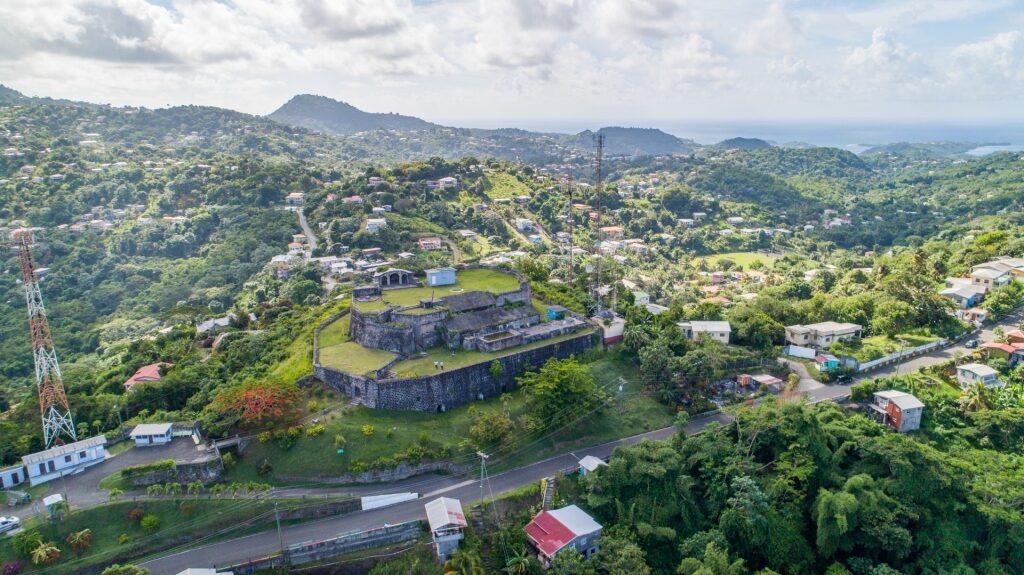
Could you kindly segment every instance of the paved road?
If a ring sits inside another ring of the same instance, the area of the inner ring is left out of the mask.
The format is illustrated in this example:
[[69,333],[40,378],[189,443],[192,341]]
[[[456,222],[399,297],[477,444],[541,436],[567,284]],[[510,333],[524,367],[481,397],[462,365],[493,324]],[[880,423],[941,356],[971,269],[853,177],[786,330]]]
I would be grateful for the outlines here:
[[[470,479],[444,478],[439,482],[445,486],[423,493],[420,499],[381,509],[373,510],[282,528],[282,535],[285,545],[326,538],[349,531],[425,518],[423,503],[442,494],[465,501],[477,501],[481,495],[479,482]],[[153,575],[173,575],[188,567],[214,567],[240,563],[276,552],[279,548],[277,534],[274,530],[220,542],[154,559],[141,564]],[[608,457],[617,446],[633,444],[644,439],[658,440],[668,438],[676,431],[670,427],[562,455],[496,475],[491,478],[491,491],[498,494],[536,482],[557,472],[574,466],[584,456]],[[689,422],[687,433],[696,433],[712,422],[727,423],[730,417],[724,414],[716,414]]]
[[[477,501],[482,497],[479,482],[457,477],[438,477],[417,482],[413,481],[387,487],[389,492],[416,490],[423,495],[418,499],[386,508],[356,513],[283,528],[282,537],[285,545],[327,538],[346,532],[425,518],[423,507],[425,501],[443,495],[467,501]],[[275,530],[247,536],[174,553],[141,563],[154,575],[172,575],[188,567],[212,567],[236,564],[271,554],[280,548]],[[669,437],[676,431],[670,427],[561,455],[491,477],[491,492],[498,494],[536,482],[557,472],[572,467],[584,456],[608,457],[617,446],[633,444],[644,439],[658,440]],[[972,350],[960,345],[905,361],[899,368],[893,367],[873,372],[855,381],[894,375],[898,368],[900,373],[910,373],[920,368],[953,359],[958,352],[965,355]],[[843,400],[849,396],[851,384],[808,386],[803,395],[812,403]],[[713,422],[726,423],[731,419],[727,414],[717,414],[692,421],[687,426],[687,434],[697,433]],[[1021,313],[999,322],[1004,329],[1012,329],[1021,321]],[[994,338],[993,326],[974,336],[984,341]],[[800,373],[802,379],[817,383],[804,368]],[[298,489],[293,495],[303,494]]]
[[300,207],[297,212],[300,225],[307,239],[308,247],[310,252],[316,249],[318,245],[316,236],[309,225],[302,208]]

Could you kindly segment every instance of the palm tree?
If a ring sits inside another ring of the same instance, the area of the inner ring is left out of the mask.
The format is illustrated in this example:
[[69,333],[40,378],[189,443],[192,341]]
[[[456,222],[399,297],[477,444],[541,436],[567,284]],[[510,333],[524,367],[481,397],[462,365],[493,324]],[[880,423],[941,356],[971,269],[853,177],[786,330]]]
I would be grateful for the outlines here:
[[990,409],[991,405],[987,396],[987,391],[984,385],[980,383],[977,383],[963,391],[959,399],[961,410],[965,412],[975,412]]
[[120,496],[124,495],[124,491],[119,488],[112,488],[108,493],[109,500],[112,501],[116,500]]
[[66,539],[66,541],[78,555],[80,554],[88,549],[91,545],[93,536],[90,529],[86,528],[79,531],[72,532]]
[[164,486],[160,484],[150,485],[147,489],[147,495],[151,497],[158,497],[164,494]]
[[203,488],[203,483],[197,480],[192,482],[187,485],[187,493],[196,497],[197,499]]
[[164,491],[167,495],[171,496],[175,496],[180,495],[182,488],[180,483],[170,482],[164,486]]
[[220,498],[225,491],[225,485],[218,483],[213,486],[210,490],[210,494],[215,497]]
[[510,575],[522,575],[528,572],[530,563],[528,554],[524,548],[520,548],[509,558],[504,569],[504,571]]
[[51,542],[42,542],[31,552],[31,558],[34,565],[46,565],[57,561],[60,557],[60,550]]
[[237,495],[241,488],[241,484],[234,482],[227,486],[227,491],[231,496],[233,500]]
[[451,558],[444,564],[444,575],[485,575],[485,570],[478,554],[471,551],[460,551],[455,552]]

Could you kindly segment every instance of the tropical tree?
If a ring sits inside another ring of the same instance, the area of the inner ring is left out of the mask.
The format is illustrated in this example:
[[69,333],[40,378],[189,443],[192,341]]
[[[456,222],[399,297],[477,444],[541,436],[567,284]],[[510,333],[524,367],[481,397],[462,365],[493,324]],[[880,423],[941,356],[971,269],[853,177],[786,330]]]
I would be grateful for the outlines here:
[[109,501],[113,501],[120,497],[124,495],[124,491],[119,488],[111,488],[108,493]]
[[962,411],[967,412],[976,412],[992,408],[991,407],[986,388],[983,383],[978,382],[963,391],[959,399],[959,404]]
[[147,489],[147,495],[151,497],[157,497],[161,496],[165,493],[165,489],[163,485],[159,484],[152,484]]
[[49,565],[59,560],[61,554],[59,548],[51,542],[43,541],[31,552],[31,558],[34,565]]
[[243,421],[249,424],[259,423],[264,420],[282,416],[287,408],[298,399],[300,395],[297,387],[280,382],[268,381],[251,381],[242,385],[222,390],[215,397],[213,403],[214,409],[220,412],[229,411],[239,414]]
[[86,528],[79,531],[72,532],[66,539],[66,541],[72,548],[76,554],[80,554],[86,551],[91,546],[93,535],[90,529]]
[[191,482],[187,485],[187,493],[196,497],[197,498],[201,493],[203,489],[203,483],[199,480]]
[[519,548],[509,557],[503,570],[506,573],[510,575],[524,575],[530,570],[530,561],[529,556],[525,548]]
[[485,575],[486,572],[479,554],[475,551],[469,549],[456,551],[449,560],[444,563],[444,575]]
[[682,560],[677,571],[681,575],[745,575],[746,571],[743,559],[730,560],[727,552],[713,543],[709,543],[702,558],[700,559],[690,557]]

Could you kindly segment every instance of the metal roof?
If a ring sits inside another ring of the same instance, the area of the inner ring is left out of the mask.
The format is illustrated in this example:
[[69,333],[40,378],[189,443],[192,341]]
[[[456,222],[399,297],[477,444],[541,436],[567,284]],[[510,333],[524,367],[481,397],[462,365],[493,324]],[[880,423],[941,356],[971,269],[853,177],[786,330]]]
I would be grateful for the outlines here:
[[549,514],[568,529],[576,536],[581,536],[596,532],[602,528],[591,516],[575,505],[571,505],[560,509],[549,511]]
[[151,423],[147,424],[139,424],[133,429],[130,435],[133,439],[138,436],[157,435],[166,435],[173,425],[170,423]]
[[452,498],[442,497],[429,502],[425,506],[428,521],[431,531],[435,531],[453,525],[464,527],[468,525],[460,501]]
[[21,458],[25,465],[30,465],[41,462],[47,461],[54,458],[86,449],[106,444],[106,438],[102,434],[94,437],[72,443],[54,447],[50,449],[39,452],[26,455]]

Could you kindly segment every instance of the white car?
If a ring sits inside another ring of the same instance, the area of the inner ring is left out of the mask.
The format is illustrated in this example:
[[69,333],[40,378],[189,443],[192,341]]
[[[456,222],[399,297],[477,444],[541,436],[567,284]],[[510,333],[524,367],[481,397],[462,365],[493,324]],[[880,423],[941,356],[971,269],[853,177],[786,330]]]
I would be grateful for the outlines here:
[[20,527],[20,519],[15,516],[0,516],[0,533],[4,533],[18,528]]

